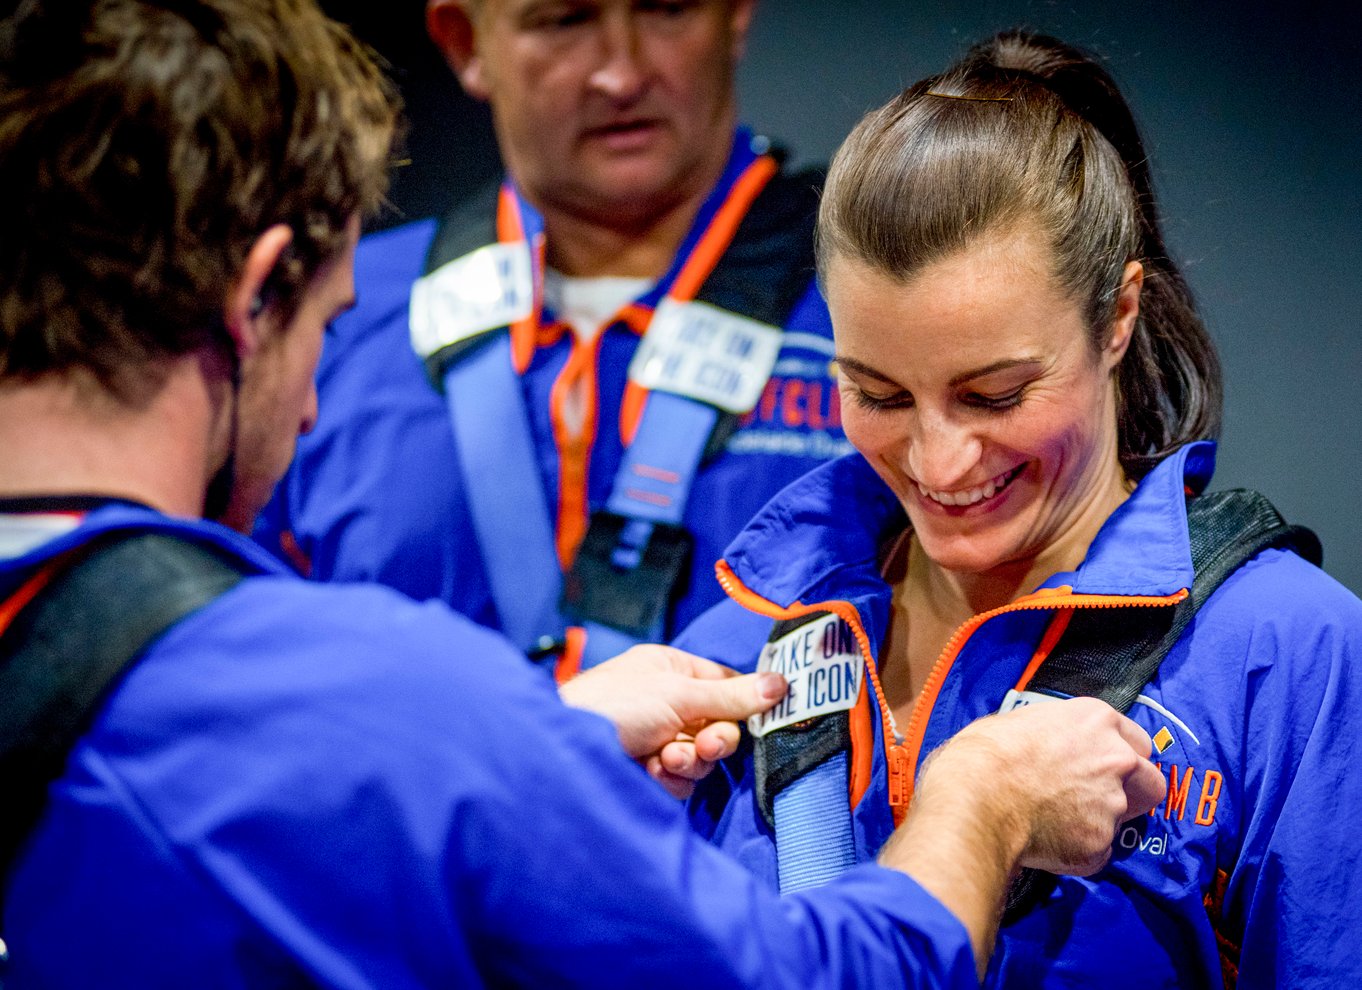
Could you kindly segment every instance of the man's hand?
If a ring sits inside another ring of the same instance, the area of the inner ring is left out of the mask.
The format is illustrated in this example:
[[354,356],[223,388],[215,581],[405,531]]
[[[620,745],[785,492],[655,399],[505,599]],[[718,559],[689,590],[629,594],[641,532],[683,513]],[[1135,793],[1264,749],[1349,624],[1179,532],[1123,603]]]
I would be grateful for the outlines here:
[[785,678],[773,673],[741,675],[726,667],[667,646],[639,645],[561,685],[559,694],[567,704],[603,715],[616,725],[623,749],[676,797],[688,797],[697,781],[709,773],[717,761],[734,753],[741,735],[737,721],[768,709],[788,693]]
[[908,819],[881,852],[880,863],[909,873],[960,919],[969,930],[981,976],[987,964],[1007,886],[1019,865],[1086,876],[1106,864],[1117,827],[1124,821],[1146,812],[1167,792],[1164,777],[1148,760],[1152,741],[1142,729],[1100,700],[1081,698],[1043,703],[973,722],[930,757],[918,779]]
[[963,729],[940,754],[955,778],[975,779],[995,793],[997,803],[1014,808],[1013,835],[1020,840],[1019,865],[1059,873],[1087,876],[1100,870],[1108,861],[1115,832],[1121,823],[1146,812],[1166,793],[1166,780],[1148,759],[1153,747],[1148,733],[1105,703],[1088,697],[1037,704],[1007,714],[983,718]]

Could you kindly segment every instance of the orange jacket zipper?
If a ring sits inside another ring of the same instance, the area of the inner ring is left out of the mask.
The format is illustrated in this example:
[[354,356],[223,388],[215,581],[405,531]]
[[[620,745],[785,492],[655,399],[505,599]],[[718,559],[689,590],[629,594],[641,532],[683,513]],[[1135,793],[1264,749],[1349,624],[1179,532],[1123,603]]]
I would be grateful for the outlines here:
[[1000,615],[1011,612],[1087,608],[1164,607],[1176,605],[1188,596],[1188,589],[1183,589],[1169,596],[1126,596],[1075,594],[1068,588],[1042,589],[1006,605],[976,615],[959,626],[949,639],[932,668],[912,711],[906,736],[909,774],[907,799],[911,800],[914,775],[926,726],[943,682],[958,655],[971,636],[986,622]]
[[727,596],[749,611],[776,619],[791,619],[821,611],[831,612],[848,622],[856,637],[880,711],[888,773],[889,802],[896,826],[902,823],[912,796],[916,766],[926,725],[943,681],[966,642],[985,622],[1004,613],[1029,610],[1053,610],[1071,608],[1165,607],[1175,605],[1188,595],[1186,588],[1168,596],[1150,597],[1074,594],[1069,588],[1043,589],[1009,604],[972,617],[956,629],[938,657],[913,708],[906,735],[899,735],[879,680],[877,659],[873,654],[857,609],[849,601],[835,600],[806,604],[795,602],[786,609],[760,596],[744,585],[723,559],[716,564],[716,575]]

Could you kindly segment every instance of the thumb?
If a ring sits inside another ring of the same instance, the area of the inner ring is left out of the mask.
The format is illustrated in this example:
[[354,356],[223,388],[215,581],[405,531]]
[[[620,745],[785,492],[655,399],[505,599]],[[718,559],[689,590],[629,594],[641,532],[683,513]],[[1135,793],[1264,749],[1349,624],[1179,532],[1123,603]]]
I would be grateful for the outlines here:
[[715,680],[691,680],[684,709],[677,712],[688,725],[715,721],[741,720],[769,709],[788,693],[788,683],[782,675],[772,672],[762,672]]

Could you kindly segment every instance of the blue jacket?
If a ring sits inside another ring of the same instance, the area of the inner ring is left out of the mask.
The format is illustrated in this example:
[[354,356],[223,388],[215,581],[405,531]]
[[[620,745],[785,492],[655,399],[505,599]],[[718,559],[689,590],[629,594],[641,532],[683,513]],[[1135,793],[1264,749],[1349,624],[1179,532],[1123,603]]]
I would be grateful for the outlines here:
[[[465,226],[475,226],[473,242],[495,240],[494,199],[439,222],[424,220],[364,238],[356,256],[357,309],[340,319],[326,342],[318,376],[320,414],[315,430],[301,440],[293,466],[261,520],[256,536],[267,548],[325,580],[376,580],[418,599],[438,598],[481,624],[500,629],[473,528],[448,411],[409,343],[409,299],[412,286],[452,240],[470,244]],[[683,523],[696,540],[683,590],[667,625],[669,636],[723,597],[711,570],[725,546],[772,494],[808,470],[849,450],[841,430],[839,401],[831,371],[831,327],[825,306],[812,279],[813,177],[776,175],[747,214],[740,264],[794,272],[804,289],[785,323],[785,338],[773,374],[756,406],[695,478]],[[551,312],[543,315],[530,361],[520,377],[549,513],[562,517],[580,503],[593,510],[606,503],[622,456],[631,413],[625,400],[626,373],[646,321],[666,285],[658,284],[604,331],[595,363],[596,415],[582,493],[555,440],[553,390],[581,346]],[[665,284],[695,256],[708,230],[702,219],[687,237]],[[753,277],[728,288],[750,294],[769,289]],[[771,201],[799,204],[794,216],[773,215]],[[499,484],[496,477],[482,477],[477,483]]]
[[[1287,551],[1269,549],[1238,570],[1211,596],[1130,712],[1162,749],[1154,757],[1169,780],[1168,800],[1119,832],[1111,864],[1092,879],[1064,878],[1039,908],[1002,930],[987,981],[988,986],[1141,988],[1222,986],[1222,947],[1241,988],[1362,986],[1355,905],[1362,900],[1352,815],[1362,811],[1362,774],[1356,773],[1362,692],[1362,602],[1319,570]],[[1019,681],[1046,633],[1067,608],[1112,605],[1161,607],[1192,581],[1183,484],[1200,491],[1213,467],[1213,444],[1191,444],[1160,464],[1108,520],[1076,572],[1056,574],[1010,609],[963,626],[938,662],[907,725],[897,725],[913,766],[967,723],[994,711]],[[783,491],[734,542],[719,570],[731,597],[685,632],[676,645],[750,669],[778,617],[788,617],[806,605],[839,602],[876,656],[890,615],[890,590],[880,576],[880,550],[908,524],[893,495],[857,454],[822,468]],[[775,886],[774,840],[754,801],[752,764],[739,753],[722,774],[712,775],[691,805],[696,827]],[[884,723],[868,677],[853,717],[853,739],[851,789],[856,858],[870,860],[891,831]]]
[[159,529],[222,548],[256,573],[164,634],[120,682],[51,789],[49,805],[7,882],[3,931],[13,961],[5,988],[335,987],[835,987],[896,985],[975,986],[968,940],[960,924],[907,876],[873,866],[808,897],[781,900],[692,832],[679,806],[620,751],[613,727],[601,718],[562,706],[547,679],[503,640],[435,603],[415,604],[384,588],[312,585],[286,573],[253,545],[214,525],[171,520],[146,510],[104,507],[69,532],[0,565],[0,602],[50,557],[113,528]]

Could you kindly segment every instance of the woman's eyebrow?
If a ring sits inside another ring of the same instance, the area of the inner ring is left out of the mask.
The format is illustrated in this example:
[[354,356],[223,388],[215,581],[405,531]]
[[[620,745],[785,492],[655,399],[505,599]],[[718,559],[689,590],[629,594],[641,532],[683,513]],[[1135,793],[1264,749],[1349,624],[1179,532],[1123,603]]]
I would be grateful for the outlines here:
[[1020,357],[1003,359],[977,369],[971,370],[953,377],[949,383],[953,388],[971,380],[1009,369],[1029,365],[1044,365],[1042,359],[1038,357]]
[[[964,372],[953,377],[949,383],[952,388],[971,380],[1016,367],[1031,365],[1043,365],[1043,360],[1038,357],[1023,357],[1002,359],[984,366]],[[854,358],[840,355],[834,359],[838,365],[856,373],[899,388],[905,388],[899,382],[874,368]]]
[[904,388],[901,384],[872,367],[854,358],[839,355],[834,358],[835,363],[840,367],[846,368],[862,376],[873,378],[879,381],[900,388]]

